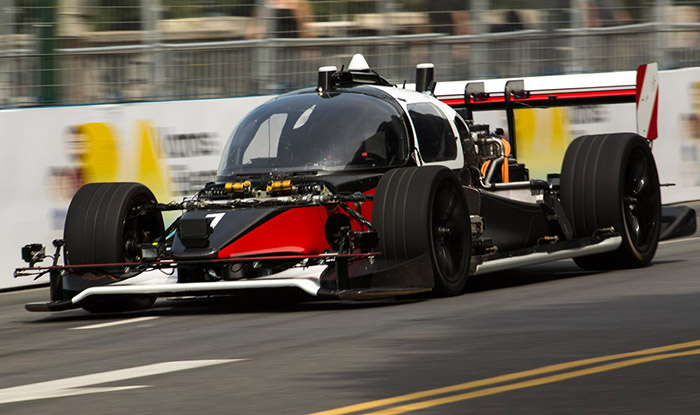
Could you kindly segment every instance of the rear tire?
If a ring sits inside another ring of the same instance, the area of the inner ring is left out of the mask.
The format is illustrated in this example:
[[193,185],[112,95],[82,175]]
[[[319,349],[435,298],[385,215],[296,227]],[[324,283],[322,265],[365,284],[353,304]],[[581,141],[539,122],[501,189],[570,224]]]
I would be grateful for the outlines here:
[[575,237],[592,236],[598,229],[612,227],[622,236],[622,244],[616,251],[575,258],[575,262],[584,269],[612,269],[641,267],[648,265],[654,256],[658,244],[661,218],[661,201],[658,175],[654,159],[647,141],[635,133],[619,133],[615,134],[583,136],[573,141],[567,150],[562,167],[560,192],[562,205],[573,226]]
[[448,169],[439,166],[414,167],[391,170],[384,175],[378,184],[373,203],[372,221],[380,237],[380,248],[387,259],[410,260],[428,252],[433,268],[434,286],[433,293],[437,296],[454,296],[462,293],[467,281],[471,252],[471,229],[468,218],[466,199],[456,175]]
[[[80,188],[73,198],[68,209],[64,230],[66,264],[71,265],[123,263],[141,261],[139,244],[152,241],[164,233],[164,224],[160,211],[141,216],[132,215],[133,208],[140,205],[156,203],[156,199],[148,188],[138,183],[90,183]],[[143,297],[115,298],[107,297],[86,305],[85,309],[92,312],[107,312],[146,309],[153,305],[156,297],[144,296]]]

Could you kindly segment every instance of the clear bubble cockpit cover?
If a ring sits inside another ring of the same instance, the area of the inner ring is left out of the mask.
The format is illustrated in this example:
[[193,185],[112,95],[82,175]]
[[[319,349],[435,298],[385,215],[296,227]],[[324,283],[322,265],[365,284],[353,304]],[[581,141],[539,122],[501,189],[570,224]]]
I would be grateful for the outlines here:
[[405,125],[398,110],[389,103],[369,95],[346,92],[324,97],[314,93],[281,96],[253,110],[238,125],[227,143],[218,172],[219,177],[265,173],[352,170],[403,165],[407,159],[408,143]]

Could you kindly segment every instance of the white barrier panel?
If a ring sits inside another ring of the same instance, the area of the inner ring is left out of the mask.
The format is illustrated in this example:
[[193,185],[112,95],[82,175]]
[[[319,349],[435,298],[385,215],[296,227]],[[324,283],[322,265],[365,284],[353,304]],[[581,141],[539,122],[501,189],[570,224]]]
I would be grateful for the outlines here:
[[675,183],[675,186],[662,188],[662,202],[669,203],[696,200],[700,199],[700,68],[691,68],[660,72],[659,110],[658,119],[659,138],[655,141],[653,150],[662,183]]
[[[206,181],[213,180],[223,145],[237,122],[249,111],[271,97],[249,97],[245,98],[8,110],[0,111],[3,141],[0,153],[1,193],[4,201],[0,205],[0,289],[48,282],[47,276],[35,282],[26,278],[12,279],[13,268],[26,265],[20,259],[20,246],[33,242],[48,244],[47,253],[51,253],[50,241],[61,237],[65,213],[73,193],[83,183],[94,181],[139,181],[150,187],[161,202],[193,195]],[[700,200],[700,68],[660,72],[659,137],[653,147],[662,183],[676,183],[676,187],[666,187],[662,189],[663,203]],[[578,135],[636,130],[635,103],[617,105],[518,111],[517,119],[519,160],[527,163],[533,177],[541,177],[547,172],[558,172],[565,147]],[[506,127],[505,113],[478,113],[476,121]],[[547,77],[572,82],[598,75],[578,75],[574,77]],[[628,75],[616,74],[611,84],[634,84],[626,81]],[[525,87],[535,89],[541,78],[527,78]],[[441,88],[455,83],[438,84],[438,95]]]

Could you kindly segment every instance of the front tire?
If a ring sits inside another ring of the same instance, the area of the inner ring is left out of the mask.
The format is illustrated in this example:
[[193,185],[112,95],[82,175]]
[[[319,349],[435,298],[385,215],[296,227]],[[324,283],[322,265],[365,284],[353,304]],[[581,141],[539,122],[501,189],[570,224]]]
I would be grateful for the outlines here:
[[[156,198],[146,186],[138,183],[90,183],[80,188],[73,198],[68,209],[64,230],[66,265],[107,264],[141,261],[139,244],[152,241],[164,233],[164,223],[159,211],[140,216],[133,215],[133,208],[140,205],[156,203]],[[145,297],[113,298],[109,297],[97,300],[85,306],[86,310],[93,312],[104,312],[146,309],[153,305],[156,297],[144,296]]]
[[372,216],[373,223],[380,237],[381,250],[387,259],[408,260],[427,253],[432,263],[434,282],[433,293],[437,296],[454,296],[462,293],[467,281],[471,252],[471,230],[468,217],[466,200],[457,176],[447,168],[436,166],[412,167],[392,170],[386,173],[379,182],[374,198]]
[[582,136],[573,141],[567,150],[562,166],[561,181],[561,202],[572,224],[576,237],[592,236],[598,229],[612,227],[622,236],[622,244],[616,251],[575,258],[575,262],[584,269],[613,269],[641,267],[650,264],[658,246],[661,218],[661,201],[658,175],[654,159],[648,143],[643,137],[633,133]]

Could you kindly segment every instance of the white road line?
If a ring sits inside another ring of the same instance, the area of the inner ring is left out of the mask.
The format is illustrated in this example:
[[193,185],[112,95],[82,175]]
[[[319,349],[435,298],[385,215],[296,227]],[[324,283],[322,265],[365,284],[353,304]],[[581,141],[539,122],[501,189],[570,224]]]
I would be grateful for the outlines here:
[[688,237],[690,238],[676,239],[664,241],[661,241],[660,244],[665,244],[680,243],[684,242],[695,241],[700,240],[700,237]]
[[85,394],[109,392],[148,387],[152,385],[137,385],[106,387],[88,387],[94,385],[168,373],[173,372],[246,360],[247,359],[219,359],[210,360],[173,361],[105,372],[56,380],[0,389],[0,404],[52,398]]
[[[48,287],[36,287],[38,288],[25,289],[21,288],[16,290],[12,289],[8,291],[0,292],[0,296],[5,295],[15,294],[22,293],[29,293],[35,291],[46,291]],[[12,288],[14,287],[9,287]]]
[[156,316],[145,316],[147,317],[142,317],[103,323],[96,324],[84,326],[70,328],[70,330],[82,330],[103,328],[108,327],[126,324],[136,323],[151,320],[159,318]]

